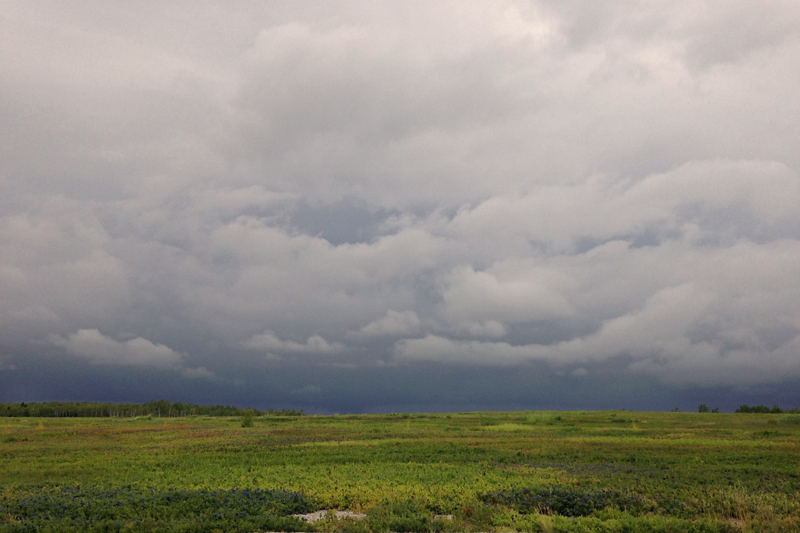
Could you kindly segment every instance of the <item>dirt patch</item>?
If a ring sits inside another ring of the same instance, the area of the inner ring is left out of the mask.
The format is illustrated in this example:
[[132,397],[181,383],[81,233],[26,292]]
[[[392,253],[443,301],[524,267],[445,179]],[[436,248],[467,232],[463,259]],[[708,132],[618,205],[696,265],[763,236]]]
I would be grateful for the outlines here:
[[[314,512],[305,514],[299,514],[291,515],[305,521],[311,523],[321,520],[327,516],[330,511],[324,510]],[[337,519],[347,518],[360,519],[366,518],[366,514],[360,513],[356,513],[349,511],[335,511],[334,513]]]

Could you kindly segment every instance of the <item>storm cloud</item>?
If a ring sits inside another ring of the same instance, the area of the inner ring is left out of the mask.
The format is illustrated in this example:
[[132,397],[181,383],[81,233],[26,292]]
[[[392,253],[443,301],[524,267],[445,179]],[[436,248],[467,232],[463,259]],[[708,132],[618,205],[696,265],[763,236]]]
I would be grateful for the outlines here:
[[0,24],[0,400],[150,400],[151,396],[267,407],[304,407],[317,412],[558,407],[666,408],[682,402],[800,402],[800,310],[800,9],[795,3],[683,2],[672,3],[496,2],[170,3],[8,3]]

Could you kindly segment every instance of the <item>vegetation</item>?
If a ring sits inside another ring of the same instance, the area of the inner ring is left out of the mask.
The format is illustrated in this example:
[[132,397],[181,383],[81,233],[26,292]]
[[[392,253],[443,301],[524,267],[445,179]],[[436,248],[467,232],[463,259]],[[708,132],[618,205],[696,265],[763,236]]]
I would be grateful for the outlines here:
[[249,427],[253,427],[254,423],[254,412],[250,409],[246,409],[243,413],[241,419],[241,427],[245,428]]
[[[750,407],[746,404],[744,404],[735,410],[736,413],[766,413],[779,414],[784,413],[784,410],[779,407],[781,406],[775,405],[771,408],[764,405]],[[793,408],[786,411],[787,413],[794,414],[800,414],[800,409],[796,408]]]
[[0,511],[6,522],[0,522],[3,531],[37,531],[41,530],[64,531],[137,531],[189,532],[214,530],[281,531],[301,531],[309,529],[304,522],[288,515],[307,512],[311,503],[304,495],[287,491],[251,490],[170,490],[160,491],[128,487],[120,488],[81,487],[77,486],[55,487],[31,487],[0,502]]
[[13,417],[135,417],[139,416],[180,417],[201,415],[210,416],[243,416],[246,410],[251,411],[254,416],[303,416],[303,410],[273,410],[261,411],[254,409],[240,409],[234,406],[201,406],[196,404],[179,402],[172,403],[166,400],[153,400],[144,404],[124,404],[81,402],[11,403],[0,403],[0,416]]
[[[245,411],[230,417],[137,415],[133,418],[0,418],[0,531],[312,531],[354,533],[401,531],[617,531],[800,532],[800,474],[797,461],[800,444],[800,415],[784,413],[733,414],[600,412],[537,412],[315,416],[269,416],[252,414],[252,427],[244,427]],[[290,515],[321,509],[365,512],[366,519],[340,518],[330,513],[321,522],[308,523]]]

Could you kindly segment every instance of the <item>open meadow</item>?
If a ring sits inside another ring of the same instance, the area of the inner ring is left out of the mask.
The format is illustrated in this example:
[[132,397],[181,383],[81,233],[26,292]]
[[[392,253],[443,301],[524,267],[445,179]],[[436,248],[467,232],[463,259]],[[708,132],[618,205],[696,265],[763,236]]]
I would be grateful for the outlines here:
[[[622,411],[590,411],[318,416],[256,416],[251,427],[243,427],[241,417],[109,418],[0,418],[0,532],[52,531],[468,531],[800,531],[800,414],[645,413]],[[364,512],[365,520],[333,517],[309,524],[290,515],[321,509]]]

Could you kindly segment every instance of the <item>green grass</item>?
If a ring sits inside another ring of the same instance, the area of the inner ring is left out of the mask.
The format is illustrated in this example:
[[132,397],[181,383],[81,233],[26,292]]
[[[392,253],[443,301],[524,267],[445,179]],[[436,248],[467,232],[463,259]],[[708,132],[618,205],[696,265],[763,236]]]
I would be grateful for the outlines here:
[[[797,415],[751,414],[603,412],[538,412],[270,417],[254,417],[252,427],[242,427],[242,418],[187,417],[166,419],[0,418],[0,531],[24,531],[25,511],[2,512],[26,498],[44,494],[73,494],[75,490],[120,490],[158,494],[186,494],[200,502],[205,491],[280,490],[303,495],[314,508],[366,511],[369,517],[363,522],[330,518],[313,527],[328,531],[381,531],[399,528],[439,531],[800,531],[800,426]],[[158,514],[151,511],[148,522],[119,515],[119,529],[150,531],[163,530],[212,531],[210,523],[181,520],[165,506],[159,513],[173,521],[156,526],[152,522]],[[215,528],[221,531],[253,530],[257,523],[228,517]],[[67,522],[51,523],[55,531],[67,530]],[[550,494],[543,505],[533,496]],[[527,504],[513,500],[527,493]],[[46,521],[29,531],[44,531]],[[434,515],[455,515],[451,521]],[[576,503],[588,497],[590,504]]]

